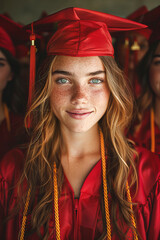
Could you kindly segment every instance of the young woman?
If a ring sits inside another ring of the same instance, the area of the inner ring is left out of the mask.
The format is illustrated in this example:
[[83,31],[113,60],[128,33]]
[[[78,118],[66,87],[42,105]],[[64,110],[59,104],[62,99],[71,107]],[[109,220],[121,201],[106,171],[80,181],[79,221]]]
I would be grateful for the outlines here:
[[159,17],[160,11],[160,6],[151,11],[153,16],[152,20],[146,15],[147,20],[148,18],[148,23],[152,24],[152,30],[153,28],[152,34],[150,38],[150,45],[149,49],[144,58],[140,63],[138,67],[138,76],[141,83],[142,88],[142,92],[137,101],[138,109],[138,114],[136,122],[133,126],[131,133],[133,140],[140,145],[145,147],[153,152],[160,153],[160,33],[159,35],[160,21]]
[[39,73],[39,81],[36,81],[36,94],[26,119],[31,119],[31,139],[27,151],[15,149],[8,153],[3,160],[0,167],[1,171],[0,178],[1,186],[0,191],[0,238],[5,239],[54,239],[78,240],[99,239],[158,239],[160,235],[160,227],[158,222],[160,201],[159,194],[159,174],[160,164],[157,156],[142,148],[134,148],[133,144],[125,138],[124,131],[132,116],[133,105],[131,92],[121,72],[114,61],[112,42],[108,29],[122,27],[120,29],[142,27],[142,25],[103,13],[77,8],[71,8],[63,10],[37,22],[33,25],[43,24],[50,21],[55,21],[59,22],[59,28],[50,40],[47,46],[48,56]]
[[16,139],[16,135],[18,134],[18,130],[23,124],[23,119],[21,114],[20,116],[19,106],[21,106],[19,97],[18,92],[20,92],[20,86],[18,86],[19,64],[15,57],[15,48],[13,43],[8,33],[4,29],[0,27],[0,160],[6,152],[16,145],[16,141],[18,142],[18,138]]
[[160,80],[160,41],[156,41],[151,46],[144,59],[141,63],[139,67],[139,73],[143,86],[143,90],[138,100],[138,117],[137,122],[134,126],[132,133],[132,137],[135,142],[140,145],[143,146],[152,151],[160,154],[160,98],[160,86],[159,88]]

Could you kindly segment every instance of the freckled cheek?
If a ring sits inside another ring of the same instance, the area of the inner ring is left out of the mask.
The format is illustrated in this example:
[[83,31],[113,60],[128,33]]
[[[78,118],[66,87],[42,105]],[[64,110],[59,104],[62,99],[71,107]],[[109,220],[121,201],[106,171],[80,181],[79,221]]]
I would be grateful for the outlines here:
[[110,96],[110,92],[108,88],[104,89],[98,89],[94,91],[93,90],[92,97],[92,98],[97,105],[97,103],[100,104],[98,103],[103,104],[105,105],[108,104],[109,96]]
[[66,103],[67,103],[67,101],[69,98],[68,94],[69,95],[68,91],[65,91],[61,89],[57,88],[52,91],[50,99],[51,105],[53,108],[58,108],[62,106]]

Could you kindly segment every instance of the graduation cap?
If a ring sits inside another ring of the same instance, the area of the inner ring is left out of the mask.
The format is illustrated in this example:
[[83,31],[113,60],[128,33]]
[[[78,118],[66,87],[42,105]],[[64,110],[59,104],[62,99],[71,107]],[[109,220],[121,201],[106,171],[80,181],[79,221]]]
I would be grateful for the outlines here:
[[[25,50],[23,49],[27,47],[25,45],[29,40],[30,32],[31,31],[27,32],[23,29],[23,25],[17,23],[8,17],[3,14],[0,14],[0,28],[1,26],[0,35],[0,46],[8,50],[13,56],[18,57],[21,55],[24,55],[26,52],[26,48]],[[23,48],[18,46],[23,46],[21,45],[25,46]]]
[[47,53],[50,55],[54,54],[55,55],[84,56],[97,56],[104,55],[113,56],[114,52],[112,44],[112,40],[109,32],[116,31],[126,31],[136,29],[145,28],[145,26],[141,24],[112,15],[95,11],[79,8],[68,8],[50,15],[33,23],[35,31],[38,31],[38,33],[43,32],[47,25],[53,23],[58,23],[58,28],[55,34],[51,38],[47,46]]
[[28,41],[30,33],[25,31],[23,28],[23,25],[20,24],[14,21],[8,17],[2,14],[0,14],[0,27],[2,27],[8,34],[12,40],[15,46],[16,45],[21,44],[27,41]]
[[[127,20],[128,19],[141,23],[146,24],[148,26],[144,21],[143,23],[144,15],[149,12],[146,6],[144,5],[142,6],[134,11],[134,12],[127,16]],[[142,35],[148,40],[149,40],[150,36],[152,31],[148,28],[144,28],[146,29],[137,29],[137,31],[136,32]],[[132,46],[131,45],[131,50],[140,50],[140,48],[137,43],[137,40],[135,39],[134,38],[134,42]]]
[[144,15],[141,21],[143,23],[148,25],[148,26],[152,31],[152,33],[150,37],[149,41],[152,42],[159,40],[160,40],[160,5],[155,8],[151,10],[145,14]]
[[[114,50],[112,44],[112,40],[110,32],[119,31],[125,31],[143,28],[147,27],[142,24],[134,22],[130,20],[119,17],[105,13],[101,12],[79,8],[70,7],[72,8],[67,8],[47,16],[32,23],[32,30],[39,34],[45,31],[46,27],[52,24],[58,24],[58,29],[50,39],[47,45],[47,55],[60,55],[81,57],[88,56],[114,56]],[[30,29],[30,25],[28,25],[24,28]],[[35,74],[33,73],[29,75],[35,76]],[[33,83],[33,79],[29,80]],[[52,33],[53,28],[51,28]]]
[[144,14],[146,14],[148,12],[148,8],[144,5],[140,7],[126,17],[126,18],[134,21],[141,22],[143,18]]
[[14,45],[10,37],[6,31],[1,27],[0,28],[0,47],[5,49],[8,50],[14,57],[16,54],[16,53]]
[[20,59],[24,57],[29,56],[29,47],[26,46],[28,45],[22,44],[17,46],[16,47],[16,56],[19,60]]

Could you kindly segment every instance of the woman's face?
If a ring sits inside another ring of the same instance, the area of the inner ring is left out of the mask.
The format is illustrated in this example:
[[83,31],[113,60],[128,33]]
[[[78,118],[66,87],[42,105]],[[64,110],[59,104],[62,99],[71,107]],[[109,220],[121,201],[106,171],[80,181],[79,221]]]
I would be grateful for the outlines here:
[[[134,71],[135,69],[135,60],[134,51],[131,50],[131,46],[133,45],[134,41],[135,38],[140,48],[137,52],[137,64],[142,59],[148,50],[149,46],[148,40],[143,35],[136,32],[130,32],[132,33],[128,33],[128,35],[130,46],[129,45],[130,49],[129,60],[129,66],[128,64],[129,71]],[[118,46],[118,50],[120,54],[119,55],[119,59],[120,65],[124,67],[125,61],[126,55],[125,57],[126,51],[124,42],[125,41],[121,39],[119,44]]]
[[154,92],[156,96],[160,98],[160,41],[159,43],[156,50],[154,55],[150,66],[149,77],[151,87]]
[[11,81],[13,76],[10,66],[4,54],[0,51],[0,92],[2,92],[6,86],[8,81]]
[[95,126],[104,114],[107,108],[109,97],[109,90],[107,84],[105,69],[99,57],[79,57],[61,56],[57,56],[53,66],[52,73],[52,77],[53,87],[50,99],[52,109],[54,113],[59,120],[61,124],[61,129],[67,129],[73,132],[84,132]]
[[[134,39],[136,39],[139,47],[141,48],[137,51],[137,63],[140,62],[148,50],[149,46],[148,39],[147,41],[146,37],[141,34],[135,32],[130,34],[130,38],[131,46],[134,42]],[[131,70],[135,70],[135,64],[134,55],[134,51],[130,51],[129,65],[129,69]]]

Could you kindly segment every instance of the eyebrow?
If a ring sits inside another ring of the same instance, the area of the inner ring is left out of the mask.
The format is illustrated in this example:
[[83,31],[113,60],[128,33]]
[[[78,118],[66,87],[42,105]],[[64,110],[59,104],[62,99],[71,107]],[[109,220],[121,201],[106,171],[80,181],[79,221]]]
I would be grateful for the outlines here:
[[[71,76],[74,74],[72,73],[67,71],[57,70],[53,72],[52,71],[52,76],[56,74],[60,74],[64,75]],[[104,74],[107,72],[100,70],[99,71],[91,72],[85,75],[88,76],[94,76],[100,74]]]
[[153,58],[160,57],[160,54],[155,54],[153,57]]

